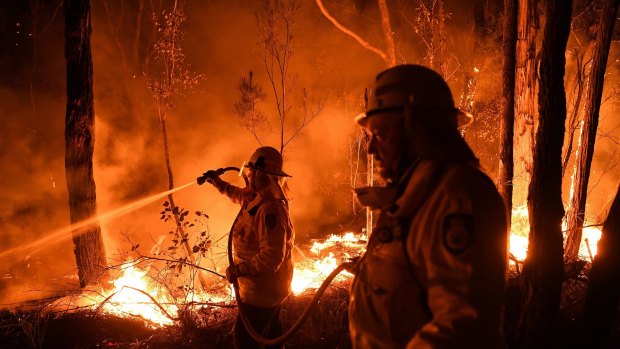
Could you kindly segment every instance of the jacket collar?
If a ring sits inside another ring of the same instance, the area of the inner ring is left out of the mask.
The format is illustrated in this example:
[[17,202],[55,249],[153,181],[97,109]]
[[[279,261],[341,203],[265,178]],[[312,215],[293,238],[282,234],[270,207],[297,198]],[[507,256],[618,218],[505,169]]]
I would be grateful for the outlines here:
[[441,163],[427,160],[421,160],[415,164],[406,177],[403,178],[403,183],[398,186],[403,185],[404,189],[400,192],[403,193],[397,198],[391,211],[391,215],[397,217],[409,216],[415,213],[424,203],[432,191],[436,190],[437,185],[441,178]]

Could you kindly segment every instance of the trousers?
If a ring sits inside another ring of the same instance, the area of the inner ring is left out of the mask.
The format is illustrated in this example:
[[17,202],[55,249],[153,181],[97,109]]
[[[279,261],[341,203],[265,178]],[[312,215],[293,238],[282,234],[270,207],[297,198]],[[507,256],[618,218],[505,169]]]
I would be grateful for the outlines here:
[[[242,304],[243,309],[245,314],[255,331],[267,338],[276,338],[282,334],[282,326],[280,320],[281,305],[268,308],[260,307],[248,304]],[[246,330],[239,314],[238,314],[234,325],[233,336],[235,348],[240,349],[266,348],[273,349],[279,349],[283,347],[282,344],[274,346],[265,346],[255,341]]]

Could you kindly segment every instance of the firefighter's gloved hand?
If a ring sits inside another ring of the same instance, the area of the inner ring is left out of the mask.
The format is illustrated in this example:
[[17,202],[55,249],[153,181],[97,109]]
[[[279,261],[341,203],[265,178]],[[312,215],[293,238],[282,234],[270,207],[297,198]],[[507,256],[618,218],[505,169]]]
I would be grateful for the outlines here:
[[352,257],[354,258],[349,258],[349,261],[342,264],[344,266],[344,270],[352,274],[356,274],[357,270],[357,268],[360,257]]
[[228,283],[232,283],[240,276],[239,273],[239,266],[234,264],[228,267],[226,271],[226,279],[230,282]]
[[199,185],[203,185],[205,182],[206,180],[202,177],[204,176],[199,176],[201,177],[197,177],[197,184]]
[[219,179],[220,173],[219,175],[218,171],[212,170],[208,170],[210,171],[205,172],[201,178],[205,181],[212,184],[218,179]]

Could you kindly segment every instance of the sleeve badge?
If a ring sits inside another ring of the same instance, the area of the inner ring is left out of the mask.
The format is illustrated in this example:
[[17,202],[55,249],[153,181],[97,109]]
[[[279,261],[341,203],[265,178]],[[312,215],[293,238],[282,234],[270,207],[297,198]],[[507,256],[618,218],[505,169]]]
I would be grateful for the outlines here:
[[265,217],[265,224],[267,228],[272,229],[275,227],[276,223],[276,218],[275,214],[271,213],[267,213]]
[[453,213],[445,216],[443,223],[443,245],[452,255],[460,255],[471,248],[475,240],[474,221],[472,216],[468,214],[458,213]]

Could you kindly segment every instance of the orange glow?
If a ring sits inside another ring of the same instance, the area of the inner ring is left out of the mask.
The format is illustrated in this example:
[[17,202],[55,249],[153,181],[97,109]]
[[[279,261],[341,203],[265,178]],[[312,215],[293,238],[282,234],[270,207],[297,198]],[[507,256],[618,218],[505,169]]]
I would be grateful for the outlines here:
[[[120,267],[121,273],[112,283],[114,287],[107,290],[101,289],[97,290],[89,289],[76,296],[68,296],[55,302],[55,307],[67,307],[68,309],[87,308],[122,317],[137,317],[143,319],[152,327],[159,327],[172,325],[178,315],[178,306],[190,302],[202,303],[207,302],[224,304],[231,303],[234,299],[234,291],[231,285],[222,284],[218,288],[216,280],[216,289],[209,292],[188,292],[182,297],[175,297],[171,295],[170,289],[156,282],[149,275],[148,269],[143,269],[137,266],[135,261],[129,260]],[[356,235],[352,233],[347,233],[343,235],[332,235],[324,241],[315,241],[309,249],[308,253],[309,257],[296,263],[291,287],[294,294],[299,294],[305,291],[319,288],[324,279],[341,263],[352,257],[359,256],[364,251],[366,243],[364,235]],[[337,282],[349,279],[353,275],[344,271],[334,280]]]
[[[140,317],[153,327],[158,327],[172,325],[178,315],[178,306],[191,301],[198,303],[209,302],[228,304],[234,300],[234,291],[231,284],[211,292],[187,292],[184,297],[178,298],[171,296],[168,289],[156,283],[148,274],[148,270],[137,267],[134,261],[128,261],[121,268],[121,275],[113,281],[114,288],[110,290],[86,291],[76,297],[66,297],[61,301],[56,301],[57,305],[68,304],[72,307],[83,307],[100,310],[106,313],[124,317]],[[341,235],[330,235],[327,239],[313,242],[307,249],[307,256],[296,263],[291,288],[294,295],[319,288],[323,281],[340,263],[345,262],[350,258],[360,256],[366,250],[366,235],[349,232]],[[510,236],[510,251],[514,258],[521,261],[527,257],[528,231],[514,229]],[[599,229],[594,227],[588,227],[583,229],[583,240],[587,238],[592,255],[596,255],[596,244],[600,238],[601,233]],[[527,215],[527,208],[519,207],[513,211],[513,220],[518,223],[512,228],[524,228],[517,222]],[[353,275],[345,271],[335,279],[336,283],[349,280]],[[585,242],[581,248],[580,257],[590,259]]]
[[[291,288],[296,295],[309,289],[314,289],[319,288],[324,279],[341,263],[346,261],[349,258],[361,255],[364,251],[366,246],[365,235],[361,234],[357,235],[352,232],[348,232],[343,235],[332,235],[324,241],[315,241],[310,248],[310,252],[315,256],[296,263]],[[345,271],[336,278],[334,282],[343,281],[351,277],[353,275]]]
[[[527,205],[513,208],[512,215],[512,227],[510,237],[510,252],[519,262],[526,259],[528,246],[529,224]],[[597,244],[601,237],[601,230],[597,227],[589,227],[587,222],[583,230],[579,254],[579,258],[590,261],[590,258],[596,256],[597,250]],[[561,229],[566,230],[566,226],[564,222]],[[592,256],[588,251],[588,245],[592,254]],[[566,232],[563,237],[566,238]]]
[[142,317],[157,325],[169,325],[173,323],[173,320],[165,314],[163,310],[155,305],[151,298],[144,293],[147,293],[159,302],[162,307],[172,317],[177,317],[177,308],[173,306],[174,302],[163,294],[156,288],[150,286],[145,276],[147,272],[130,265],[123,268],[123,272],[121,276],[114,281],[115,288],[108,296],[109,298],[102,308],[105,312],[121,316],[130,315]]

